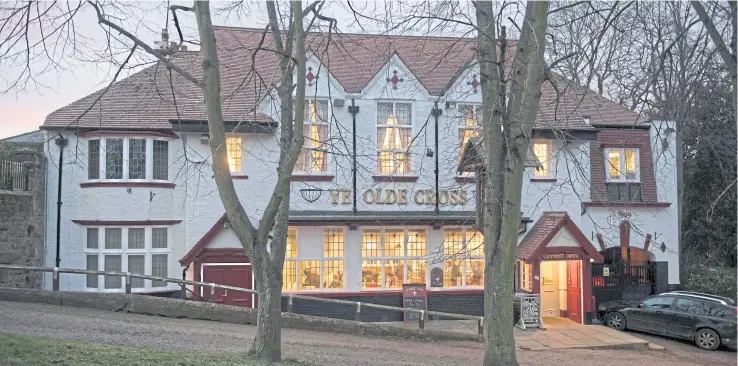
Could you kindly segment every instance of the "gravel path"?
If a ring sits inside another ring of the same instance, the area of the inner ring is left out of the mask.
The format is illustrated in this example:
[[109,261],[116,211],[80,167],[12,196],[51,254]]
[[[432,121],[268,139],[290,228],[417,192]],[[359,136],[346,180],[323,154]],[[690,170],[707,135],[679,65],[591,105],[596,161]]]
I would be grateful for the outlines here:
[[[183,319],[175,319],[50,305],[0,302],[0,332],[44,336],[89,341],[105,344],[180,350],[202,350],[210,352],[241,352],[249,346],[256,327],[224,323]],[[422,342],[381,339],[301,330],[285,329],[283,333],[283,356],[324,365],[385,365],[389,366],[410,365],[481,365],[483,355],[482,344],[467,342]],[[618,365],[676,366],[701,364],[720,365],[735,365],[735,354],[731,353],[733,361],[726,363],[712,361],[704,364],[702,360],[666,352],[620,350],[576,350],[522,351],[518,350],[518,359],[522,365],[591,365],[596,360],[617,360]]]

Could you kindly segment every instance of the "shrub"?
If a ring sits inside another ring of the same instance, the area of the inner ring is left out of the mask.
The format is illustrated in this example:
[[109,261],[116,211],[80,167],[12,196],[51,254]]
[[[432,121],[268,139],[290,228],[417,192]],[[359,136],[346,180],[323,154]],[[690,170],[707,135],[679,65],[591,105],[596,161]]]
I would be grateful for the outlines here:
[[737,283],[736,272],[736,268],[728,267],[719,267],[707,265],[703,263],[686,264],[683,268],[683,289],[689,291],[701,292],[730,298],[736,300]]

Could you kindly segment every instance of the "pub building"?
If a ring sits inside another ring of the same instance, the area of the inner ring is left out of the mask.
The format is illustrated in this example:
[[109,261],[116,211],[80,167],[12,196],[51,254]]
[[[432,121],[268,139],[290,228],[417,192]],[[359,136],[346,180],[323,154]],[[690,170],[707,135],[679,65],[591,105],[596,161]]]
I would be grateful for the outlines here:
[[[305,143],[292,177],[287,247],[282,292],[399,306],[403,306],[403,283],[427,292],[427,310],[483,315],[484,249],[476,218],[482,146],[479,142],[481,94],[472,38],[429,37],[341,34],[326,43],[322,34],[309,34],[306,74],[306,82]],[[208,128],[200,91],[180,78],[172,79],[179,107],[159,90],[171,83],[154,65],[113,84],[104,96],[94,93],[50,114],[42,127],[47,136],[63,135],[78,154],[64,153],[63,186],[64,207],[61,220],[61,267],[141,273],[256,288],[249,261],[227,220],[211,173]],[[544,316],[563,316],[585,324],[592,318],[593,274],[603,259],[601,252],[623,246],[622,225],[630,227],[626,243],[643,249],[649,261],[662,262],[670,286],[679,284],[678,236],[668,228],[676,227],[676,185],[673,123],[640,120],[636,114],[583,88],[567,87],[560,96],[548,82],[544,87],[533,139],[526,158],[515,291],[542,294]],[[243,81],[243,70],[260,69],[263,80],[276,80],[275,55],[267,52],[252,60],[251,53],[258,46],[263,30],[215,26],[220,56],[223,106],[229,166],[238,195],[256,226],[275,186],[279,136],[279,103],[274,92]],[[61,290],[122,292],[125,286],[118,277],[61,276]],[[354,307],[294,299],[293,312],[353,319]],[[55,228],[58,169],[48,169],[47,227]],[[177,285],[149,281],[134,281],[132,292],[179,295]],[[216,302],[241,306],[258,307],[258,296],[217,290]],[[196,74],[201,65],[199,51],[180,51],[171,56],[181,67]],[[402,320],[402,313],[367,309],[361,312],[364,321]],[[60,148],[50,141],[44,149],[50,162],[59,160]],[[54,253],[55,238],[47,231],[46,253]],[[208,295],[190,287],[187,296],[197,301]]]

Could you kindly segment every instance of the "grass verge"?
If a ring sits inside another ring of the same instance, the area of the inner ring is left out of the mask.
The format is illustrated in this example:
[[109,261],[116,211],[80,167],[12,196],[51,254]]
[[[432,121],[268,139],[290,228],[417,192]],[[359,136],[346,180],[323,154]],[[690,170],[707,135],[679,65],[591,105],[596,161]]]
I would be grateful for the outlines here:
[[[29,365],[38,366],[53,365],[72,365],[76,366],[109,365],[150,365],[173,366],[198,365],[229,366],[233,365],[246,366],[260,366],[273,365],[262,361],[251,359],[239,354],[216,354],[204,352],[174,351],[132,347],[110,346],[87,342],[62,340],[52,338],[21,335],[0,334],[0,365],[24,366]],[[286,361],[280,365],[295,366],[304,364],[292,361]]]

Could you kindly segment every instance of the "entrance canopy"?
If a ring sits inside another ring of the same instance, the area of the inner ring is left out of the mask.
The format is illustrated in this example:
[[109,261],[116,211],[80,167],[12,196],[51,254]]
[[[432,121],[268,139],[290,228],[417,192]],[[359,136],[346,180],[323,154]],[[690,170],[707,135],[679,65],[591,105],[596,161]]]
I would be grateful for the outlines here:
[[603,257],[590,242],[566,212],[544,212],[526,236],[518,246],[516,252],[516,258],[528,262],[544,259],[578,259],[586,257],[599,263],[603,261]]

